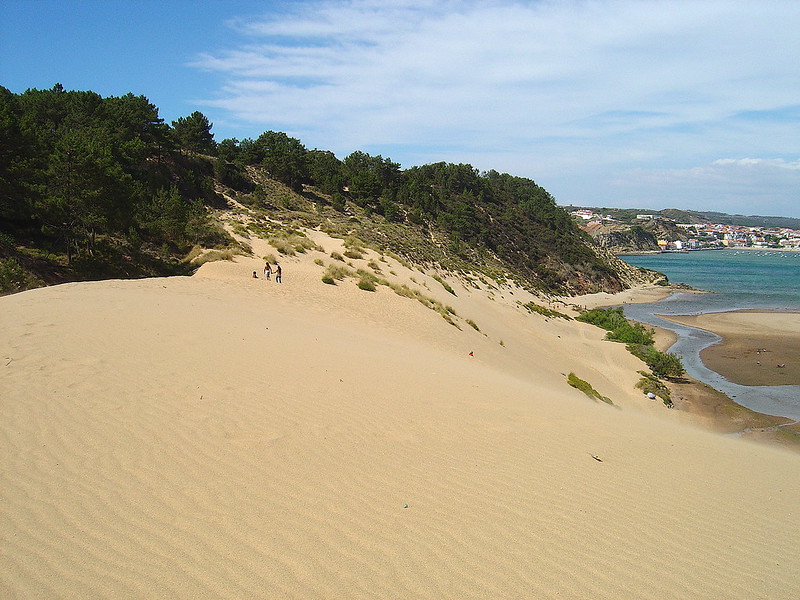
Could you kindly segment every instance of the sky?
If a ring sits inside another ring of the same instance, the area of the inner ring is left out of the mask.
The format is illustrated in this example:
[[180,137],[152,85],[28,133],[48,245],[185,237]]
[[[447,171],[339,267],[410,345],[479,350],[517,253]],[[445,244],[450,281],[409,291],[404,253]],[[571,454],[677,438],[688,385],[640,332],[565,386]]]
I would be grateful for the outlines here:
[[68,90],[92,90],[106,97],[128,93],[147,96],[167,123],[198,110],[211,120],[215,139],[257,137],[266,130],[284,131],[308,148],[332,150],[340,159],[357,150],[392,159],[404,168],[441,161],[471,164],[480,171],[495,170],[533,179],[564,205],[653,209],[678,208],[800,218],[800,0],[563,0],[285,0],[1,0],[0,5],[0,84],[16,93],[61,83]]

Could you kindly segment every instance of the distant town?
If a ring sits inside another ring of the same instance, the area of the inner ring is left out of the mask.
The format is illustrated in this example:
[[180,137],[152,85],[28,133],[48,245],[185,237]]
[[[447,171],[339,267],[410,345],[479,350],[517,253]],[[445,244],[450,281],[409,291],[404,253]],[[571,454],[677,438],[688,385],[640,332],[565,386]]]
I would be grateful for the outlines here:
[[738,247],[745,248],[783,249],[800,250],[800,230],[783,227],[772,227],[748,226],[714,223],[681,223],[671,218],[656,214],[637,214],[623,222],[609,214],[601,214],[588,208],[569,211],[583,229],[589,233],[617,225],[630,227],[662,224],[664,227],[658,229],[665,235],[657,239],[658,248],[662,251],[682,251]]

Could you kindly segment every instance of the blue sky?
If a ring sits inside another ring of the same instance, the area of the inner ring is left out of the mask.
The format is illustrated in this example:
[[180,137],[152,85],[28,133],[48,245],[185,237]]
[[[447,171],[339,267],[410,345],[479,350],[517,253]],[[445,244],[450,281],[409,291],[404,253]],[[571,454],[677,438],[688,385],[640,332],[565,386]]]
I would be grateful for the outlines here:
[[164,0],[4,0],[0,5],[0,84],[16,92],[62,83],[66,89],[90,89],[103,95],[142,94],[151,99],[167,122],[200,109],[213,122],[216,139],[255,137],[269,129],[287,132],[311,148],[330,149],[342,158],[356,149],[389,157],[405,167],[439,161],[460,162],[531,178],[549,190],[561,204],[650,208],[689,208],[737,213],[800,217],[800,4],[797,0],[723,1],[577,0],[573,1],[365,0],[338,1]]

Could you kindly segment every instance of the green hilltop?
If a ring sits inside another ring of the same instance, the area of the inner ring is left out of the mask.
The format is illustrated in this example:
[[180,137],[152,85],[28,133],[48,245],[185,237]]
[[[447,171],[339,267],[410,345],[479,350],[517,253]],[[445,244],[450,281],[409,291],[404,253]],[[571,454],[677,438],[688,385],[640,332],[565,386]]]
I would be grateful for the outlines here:
[[539,293],[570,294],[620,290],[650,277],[597,247],[547,191],[532,180],[494,171],[480,172],[468,164],[437,163],[404,169],[390,159],[357,151],[340,160],[331,151],[309,150],[298,140],[280,132],[268,131],[254,139],[214,141],[211,123],[199,111],[166,125],[145,96],[102,97],[92,91],[66,91],[58,84],[49,90],[29,90],[19,95],[0,87],[0,133],[4,141],[0,153],[0,291],[7,292],[71,280],[185,274],[196,268],[199,248],[216,248],[220,254],[249,251],[226,231],[221,222],[233,211],[248,212],[246,233],[264,236],[288,235],[301,227],[320,228],[340,237],[355,236],[379,249],[396,253],[414,264],[436,266],[466,275],[477,273],[515,282]]

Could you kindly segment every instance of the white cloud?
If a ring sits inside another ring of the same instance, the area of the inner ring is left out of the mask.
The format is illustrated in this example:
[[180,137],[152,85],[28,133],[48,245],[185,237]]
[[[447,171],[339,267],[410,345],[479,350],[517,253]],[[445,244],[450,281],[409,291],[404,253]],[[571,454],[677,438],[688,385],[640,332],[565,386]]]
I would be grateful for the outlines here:
[[712,165],[722,167],[742,167],[746,168],[777,169],[800,170],[800,158],[796,161],[787,161],[783,159],[743,158],[738,159],[728,158],[715,160]]
[[[287,131],[307,144],[345,154],[357,149],[375,149],[407,165],[434,160],[457,160],[555,182],[567,175],[557,170],[569,164],[569,177],[598,177],[598,164],[606,171],[658,170],[712,162],[714,156],[757,154],[779,156],[797,154],[798,122],[734,119],[742,113],[765,115],[798,104],[800,73],[796,58],[800,53],[800,3],[780,0],[758,4],[715,0],[671,3],[633,0],[539,1],[402,1],[296,2],[291,12],[266,15],[257,21],[232,23],[239,42],[234,49],[205,52],[192,63],[195,67],[220,74],[223,83],[205,105],[227,112],[225,118],[262,127]],[[581,194],[573,183],[569,193]]]

